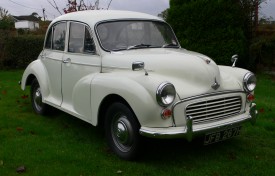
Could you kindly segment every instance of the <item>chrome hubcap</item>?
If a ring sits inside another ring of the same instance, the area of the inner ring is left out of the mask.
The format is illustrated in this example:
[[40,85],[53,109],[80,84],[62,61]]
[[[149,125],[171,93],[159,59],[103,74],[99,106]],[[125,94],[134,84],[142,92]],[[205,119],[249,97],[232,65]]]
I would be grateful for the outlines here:
[[121,115],[114,119],[114,120],[112,124],[112,134],[115,144],[121,151],[126,152],[130,150],[132,146],[133,142],[133,136],[134,136],[132,127],[129,121],[126,116],[123,116]]
[[34,93],[33,97],[34,101],[34,104],[37,110],[40,111],[42,108],[42,95],[40,89],[40,87],[38,87]]
[[126,124],[122,121],[118,121],[117,123],[116,136],[119,142],[123,144],[127,144],[128,142],[129,137],[127,136],[129,136],[128,131]]

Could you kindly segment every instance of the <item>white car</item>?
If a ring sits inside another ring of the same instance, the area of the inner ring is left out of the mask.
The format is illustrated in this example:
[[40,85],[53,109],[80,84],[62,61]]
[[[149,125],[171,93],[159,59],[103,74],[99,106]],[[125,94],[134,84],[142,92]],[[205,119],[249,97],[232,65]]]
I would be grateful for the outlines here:
[[108,143],[115,154],[124,159],[132,159],[137,156],[141,145],[141,135],[153,138],[183,138],[190,140],[197,136],[205,136],[204,143],[209,144],[227,139],[239,134],[243,122],[248,121],[255,122],[257,114],[256,105],[252,102],[254,98],[253,92],[256,86],[256,76],[248,70],[234,67],[238,56],[232,56],[233,66],[219,66],[210,58],[204,55],[181,48],[179,43],[171,27],[160,18],[146,14],[126,11],[95,10],[70,13],[57,18],[49,25],[45,39],[44,47],[37,60],[29,64],[24,73],[21,82],[21,87],[24,91],[27,86],[31,86],[31,100],[34,111],[39,114],[46,114],[50,106],[66,112],[95,126],[104,127]]

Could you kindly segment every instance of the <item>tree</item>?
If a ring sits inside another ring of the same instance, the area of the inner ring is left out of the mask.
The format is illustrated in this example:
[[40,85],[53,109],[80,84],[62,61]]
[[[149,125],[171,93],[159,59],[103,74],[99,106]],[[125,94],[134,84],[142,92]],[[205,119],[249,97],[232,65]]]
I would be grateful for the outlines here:
[[0,20],[4,19],[8,17],[8,10],[4,9],[5,8],[0,7]]
[[261,4],[267,1],[268,0],[238,0],[239,5],[241,9],[241,15],[244,26],[244,33],[246,38],[247,44],[247,48],[246,58],[248,58],[244,61],[249,69],[256,69],[257,56],[262,54],[255,54],[254,46],[258,43],[256,39],[257,37],[257,30],[259,22],[258,15],[260,7]]
[[10,29],[14,27],[14,23],[11,16],[9,15],[8,10],[4,9],[5,8],[0,7],[0,29]]
[[38,18],[40,17],[37,12],[34,12],[30,15],[35,17]]
[[238,0],[239,5],[241,9],[242,17],[244,23],[246,27],[246,34],[250,42],[253,37],[257,28],[259,20],[258,21],[258,16],[260,5],[261,4],[264,2],[266,2],[266,0]]
[[170,9],[167,9],[165,10],[159,14],[158,13],[158,17],[160,17],[164,19],[165,20],[166,20],[168,15],[168,10]]
[[180,2],[179,0],[170,0],[170,7],[167,20],[173,27],[178,37],[182,47],[200,52],[209,56],[215,60],[219,64],[229,65],[231,56],[237,53],[242,57],[244,57],[245,41],[245,37],[243,31],[243,26],[242,21],[239,21],[240,15],[240,11],[238,6],[230,1],[224,0],[215,1],[207,0],[185,1]]
[[170,8],[168,11],[167,21],[172,25],[177,35],[182,46],[185,48],[200,52],[210,56],[219,64],[224,64],[229,65],[231,56],[234,54],[238,54],[241,58],[238,62],[239,66],[245,67],[249,67],[250,62],[249,50],[253,35],[253,32],[257,23],[257,11],[262,0],[221,0],[217,1],[209,0],[170,0]]
[[42,18],[42,17],[39,16],[37,12],[33,12],[30,16],[32,16],[38,19],[39,19],[40,22]]
[[[102,8],[99,8],[99,0],[95,0],[95,1],[94,5],[90,4],[91,5],[86,5],[84,1],[85,0],[79,0],[79,2],[78,4],[76,0],[68,0],[67,9],[65,8],[63,9],[64,13],[69,13],[78,11],[89,10],[99,10]],[[112,0],[109,2],[108,9],[110,5],[112,1]]]

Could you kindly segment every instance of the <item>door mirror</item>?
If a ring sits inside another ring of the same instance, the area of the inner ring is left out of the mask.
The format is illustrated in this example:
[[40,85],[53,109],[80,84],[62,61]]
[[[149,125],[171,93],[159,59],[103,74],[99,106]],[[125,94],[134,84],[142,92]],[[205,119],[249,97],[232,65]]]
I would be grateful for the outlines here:
[[144,69],[144,62],[138,61],[134,62],[132,64],[132,70],[135,71]]
[[233,63],[232,67],[235,67],[235,65],[238,59],[238,55],[236,54],[232,56],[231,60]]

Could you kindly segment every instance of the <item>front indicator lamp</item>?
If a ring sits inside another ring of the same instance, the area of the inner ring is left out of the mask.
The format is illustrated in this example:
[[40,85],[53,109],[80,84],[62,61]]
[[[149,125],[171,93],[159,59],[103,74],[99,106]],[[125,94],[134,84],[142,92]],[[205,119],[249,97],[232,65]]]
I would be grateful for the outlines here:
[[253,94],[248,94],[247,96],[247,100],[248,102],[252,102],[256,99],[255,98]]
[[171,117],[172,115],[172,111],[169,109],[163,109],[161,113],[162,120],[163,119],[165,120]]

